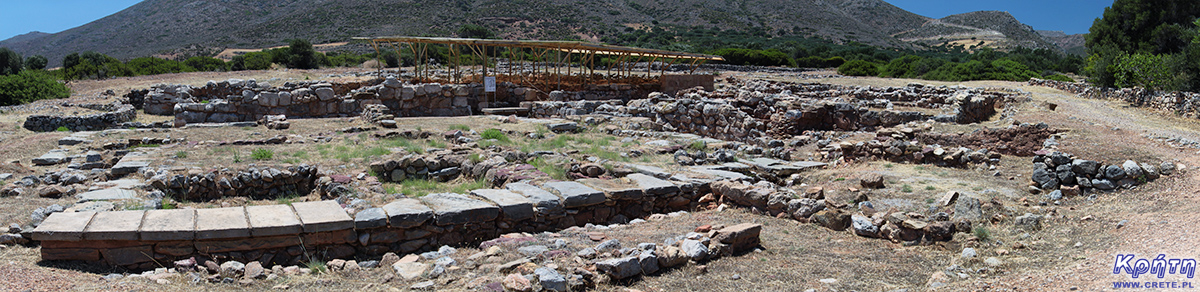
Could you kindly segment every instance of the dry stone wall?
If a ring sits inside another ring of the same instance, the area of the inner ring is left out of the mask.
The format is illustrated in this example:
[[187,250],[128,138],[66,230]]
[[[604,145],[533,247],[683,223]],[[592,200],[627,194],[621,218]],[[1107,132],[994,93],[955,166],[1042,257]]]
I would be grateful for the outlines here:
[[136,111],[133,106],[125,104],[110,104],[106,105],[76,105],[78,106],[96,110],[109,111],[105,113],[78,116],[34,115],[27,117],[23,125],[23,127],[31,131],[40,132],[54,131],[60,127],[64,127],[72,131],[94,131],[117,127],[136,118]]
[[1169,92],[1150,90],[1138,87],[1134,88],[1099,88],[1083,82],[1066,82],[1033,78],[1027,83],[1032,85],[1049,87],[1076,94],[1082,97],[1096,99],[1119,100],[1124,101],[1136,106],[1146,107],[1191,118],[1200,118],[1200,93],[1173,91]]
[[77,260],[141,270],[158,267],[158,263],[190,258],[219,260],[258,261],[264,264],[297,264],[312,258],[376,257],[393,251],[408,253],[431,250],[439,246],[478,243],[509,232],[536,232],[594,223],[623,222],[653,213],[692,208],[698,191],[706,191],[708,181],[667,181],[640,174],[632,174],[624,178],[612,180],[551,181],[540,183],[509,183],[501,189],[480,189],[465,194],[443,193],[396,200],[381,207],[361,210],[352,216],[335,201],[306,202],[294,204],[206,209],[183,209],[136,211],[53,213],[31,233],[33,240],[40,242],[43,260]]
[[158,170],[142,169],[143,175],[150,178],[148,182],[151,187],[179,199],[191,201],[207,201],[226,197],[241,196],[259,199],[283,197],[290,194],[297,195],[309,194],[321,178],[316,166],[301,165],[277,168],[271,167],[252,167],[241,171],[222,170],[192,171],[177,174],[167,170]]

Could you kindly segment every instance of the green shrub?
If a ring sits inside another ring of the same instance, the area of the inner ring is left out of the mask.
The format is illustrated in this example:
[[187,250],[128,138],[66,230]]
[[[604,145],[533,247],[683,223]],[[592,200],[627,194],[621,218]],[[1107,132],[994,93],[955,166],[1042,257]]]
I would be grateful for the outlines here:
[[972,234],[982,242],[988,241],[992,238],[991,237],[990,231],[986,228],[982,226],[978,226],[980,227],[975,227]]
[[306,69],[315,69],[319,67],[317,55],[312,45],[309,41],[302,39],[296,39],[291,41],[289,47],[288,46],[289,59],[287,63],[289,68]]
[[902,185],[901,190],[902,192],[909,193],[913,192],[912,186],[907,184],[903,184],[905,185]]
[[772,49],[766,50],[759,50],[735,48],[724,48],[713,53],[721,56],[725,59],[725,63],[739,65],[774,66],[795,66],[795,63],[784,53],[780,51]]
[[227,63],[220,59],[209,57],[199,56],[189,58],[183,62],[185,65],[195,69],[199,71],[224,71],[228,69]]
[[272,159],[274,155],[273,151],[269,149],[259,148],[252,151],[252,158],[256,160],[268,160]]
[[246,70],[262,70],[269,69],[272,63],[271,54],[264,52],[252,52],[244,55],[236,56],[232,59],[229,65],[231,70],[237,71]]
[[482,132],[481,135],[483,139],[494,139],[503,142],[508,142],[509,138],[501,131],[497,129],[489,129]]
[[68,132],[70,131],[67,127],[63,126],[61,126],[57,128],[56,131],[61,132]]
[[696,142],[692,142],[689,146],[690,149],[695,150],[699,150],[701,151],[707,149],[707,143],[703,141],[694,141]]
[[11,105],[27,103],[43,99],[56,99],[69,97],[71,90],[57,80],[57,79],[47,72],[39,70],[26,70],[14,75],[0,76],[0,105]]
[[180,159],[187,158],[188,156],[188,152],[184,151],[178,151],[175,153],[175,157]]
[[130,69],[137,75],[153,75],[170,73],[189,72],[197,71],[181,62],[151,57],[134,58],[125,64]]
[[48,63],[48,59],[44,56],[40,55],[34,55],[26,58],[25,63],[25,68],[28,70],[41,70],[45,69]]
[[847,76],[875,76],[879,74],[879,70],[877,65],[871,62],[862,60],[852,60],[838,67],[839,74]]

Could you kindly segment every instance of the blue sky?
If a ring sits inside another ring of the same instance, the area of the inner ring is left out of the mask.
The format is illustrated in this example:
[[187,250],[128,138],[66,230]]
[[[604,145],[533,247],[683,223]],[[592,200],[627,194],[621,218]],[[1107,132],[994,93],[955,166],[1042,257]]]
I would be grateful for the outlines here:
[[[1112,1],[1100,0],[1019,0],[986,1],[938,0],[884,0],[894,5],[920,15],[937,18],[960,13],[983,10],[996,10],[1009,12],[1019,20],[1040,30],[1062,30],[1069,34],[1086,33],[1094,19],[1101,16],[1105,7],[1111,5]],[[0,40],[33,31],[55,33],[88,23],[119,11],[140,2],[139,0],[6,0],[5,9],[0,9]]]
[[999,1],[953,0],[883,0],[898,7],[920,15],[935,18],[940,18],[955,14],[984,10],[1007,11],[1020,21],[1031,26],[1038,30],[1052,30],[1063,31],[1069,34],[1087,33],[1095,18],[1101,17],[1105,8],[1112,5],[1113,1],[1109,0],[1003,0]]

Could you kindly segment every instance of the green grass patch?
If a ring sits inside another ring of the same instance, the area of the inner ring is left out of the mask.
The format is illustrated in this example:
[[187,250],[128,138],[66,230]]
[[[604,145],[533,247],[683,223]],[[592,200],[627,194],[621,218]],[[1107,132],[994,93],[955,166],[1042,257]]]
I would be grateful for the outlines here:
[[324,273],[328,271],[328,268],[325,261],[318,260],[314,259],[311,259],[304,265],[314,273]]
[[891,163],[887,163],[883,166],[886,168],[892,168],[894,165]]
[[56,131],[61,132],[68,132],[70,131],[67,127],[63,126],[61,126],[57,128]]
[[926,185],[925,190],[927,190],[932,191],[937,189],[933,186],[927,186]]
[[460,130],[466,132],[466,131],[470,131],[471,129],[469,126],[461,124],[456,124],[449,126],[450,131],[451,130]]
[[704,141],[693,141],[688,147],[689,149],[701,151],[707,149],[707,143]]
[[272,150],[263,148],[258,148],[253,150],[251,154],[253,159],[258,160],[269,160],[274,157],[274,153]]
[[913,187],[907,184],[903,184],[905,185],[902,185],[901,190],[902,192],[909,193],[913,192]]
[[177,151],[174,156],[179,159],[183,159],[188,157],[188,152],[184,151]]
[[563,166],[554,164],[550,162],[545,160],[544,158],[540,157],[528,160],[528,164],[529,164],[548,175],[552,178],[558,180],[566,180],[566,170]]
[[481,133],[482,139],[493,139],[502,142],[509,142],[509,139],[505,133],[498,129],[487,129]]
[[982,226],[977,226],[979,227],[975,227],[972,234],[982,242],[990,241],[991,237],[990,231],[986,228]]

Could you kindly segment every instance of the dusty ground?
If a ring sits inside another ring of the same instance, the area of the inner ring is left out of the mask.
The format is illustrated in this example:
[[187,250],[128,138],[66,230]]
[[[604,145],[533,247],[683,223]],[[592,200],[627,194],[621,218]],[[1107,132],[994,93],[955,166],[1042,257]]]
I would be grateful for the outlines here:
[[[702,224],[763,223],[763,250],[709,262],[705,273],[693,265],[630,282],[600,285],[597,291],[804,291],[890,291],[895,289],[924,290],[934,274],[957,265],[967,278],[946,271],[948,285],[935,291],[1015,290],[1020,291],[1112,290],[1112,281],[1130,281],[1128,275],[1112,275],[1114,255],[1133,253],[1145,259],[1161,253],[1171,258],[1196,258],[1200,240],[1192,226],[1200,222],[1196,170],[1166,177],[1134,189],[1064,199],[1060,205],[1039,205],[1041,196],[1025,192],[1031,170],[1028,157],[1006,156],[996,171],[959,169],[881,162],[851,164],[804,174],[804,184],[824,186],[832,198],[856,197],[857,178],[869,172],[887,176],[887,188],[866,193],[879,207],[918,212],[928,211],[928,204],[949,190],[980,197],[1000,219],[980,225],[990,231],[990,240],[978,241],[969,234],[958,234],[953,241],[926,246],[908,246],[746,212],[742,209],[697,211],[687,216],[607,231],[607,236],[629,242],[660,241],[663,234],[683,234]],[[938,131],[957,132],[1021,122],[1042,122],[1067,131],[1060,134],[1059,149],[1089,159],[1110,162],[1171,160],[1191,166],[1200,165],[1195,149],[1180,149],[1143,137],[1148,134],[1200,140],[1200,125],[1195,121],[1115,102],[1085,99],[1052,89],[1011,82],[963,82],[966,86],[1012,88],[1032,93],[1033,102],[1018,104],[1015,116],[966,126],[940,127]],[[415,148],[442,147],[436,138],[388,144],[361,133],[339,134],[337,129],[366,125],[357,119],[293,120],[291,130],[271,131],[261,128],[232,128],[133,133],[111,139],[150,137],[186,137],[188,142],[157,153],[165,160],[186,152],[177,162],[182,167],[228,167],[254,163],[313,163],[347,176],[363,172],[368,161],[382,155],[400,155]],[[173,291],[286,288],[307,291],[377,291],[404,290],[412,284],[391,278],[389,269],[376,269],[357,274],[321,274],[288,277],[242,286],[235,284],[191,284],[182,279],[165,286],[139,278],[110,282],[99,278],[116,270],[40,262],[37,247],[16,246],[0,249],[0,291],[98,290],[103,291],[159,290]],[[92,98],[108,89],[121,93],[159,83],[203,84],[209,80],[239,78],[282,83],[287,80],[320,79],[345,73],[340,70],[285,70],[224,73],[191,73],[71,82],[76,98]],[[54,141],[70,133],[32,133],[19,127],[25,112],[16,111],[0,115],[0,160],[24,163],[54,147]],[[508,130],[513,140],[505,147],[539,149],[552,146],[519,137],[539,129],[534,123],[504,124],[487,117],[401,119],[399,128],[426,130],[435,133],[454,128]],[[232,152],[244,157],[259,146],[211,146],[199,142],[265,138],[286,134],[290,139],[335,138],[330,142],[269,146],[277,156],[270,162],[232,161]],[[0,198],[0,223],[25,223],[33,209],[51,204],[71,204],[71,200],[24,196]],[[599,156],[640,144],[593,132],[572,136],[564,147]],[[739,72],[740,76],[788,81],[880,86],[903,86],[911,82],[939,85],[961,84],[920,80],[865,78],[816,79]],[[1040,231],[1013,229],[1012,218],[1028,212],[1054,214]],[[976,247],[981,257],[996,256],[1005,264],[991,268],[977,260],[964,261],[958,256],[963,247]],[[632,161],[667,166],[668,159],[658,157]],[[26,173],[48,170],[36,167],[27,169],[3,169],[7,172]],[[152,121],[167,118],[140,115],[139,120]],[[459,254],[473,254],[479,250],[465,247]],[[1054,112],[1046,108],[1046,102],[1059,105]],[[1189,281],[1170,274],[1165,280]],[[71,110],[52,107],[38,111]],[[370,151],[381,146],[387,153]]]

